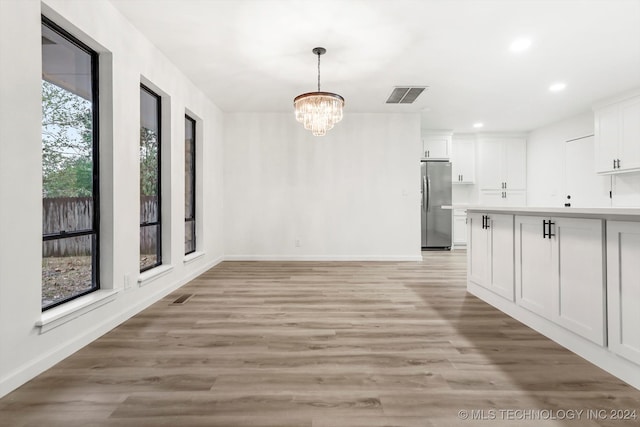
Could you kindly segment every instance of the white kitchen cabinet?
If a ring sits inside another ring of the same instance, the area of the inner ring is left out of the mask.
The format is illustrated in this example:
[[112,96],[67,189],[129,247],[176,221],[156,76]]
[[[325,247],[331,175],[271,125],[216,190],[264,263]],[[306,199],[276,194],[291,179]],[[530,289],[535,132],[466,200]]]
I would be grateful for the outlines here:
[[598,219],[587,219],[527,216],[515,216],[515,263],[516,302],[521,306],[599,345],[605,345],[605,319],[604,230],[603,221]]
[[469,246],[471,250],[468,254],[468,274],[470,280],[511,301],[514,301],[514,276],[513,215],[503,214],[491,214],[473,213],[468,216],[468,224]]
[[640,222],[607,221],[607,288],[608,320],[608,344],[611,351],[635,363],[640,364],[640,237]]
[[422,158],[435,159],[449,159],[451,155],[452,132],[433,132],[423,131],[422,136]]
[[452,176],[453,184],[473,184],[475,181],[475,137],[454,137],[452,141],[452,151],[451,155],[452,169]]
[[552,284],[552,267],[551,250],[552,240],[542,237],[543,232],[542,227],[544,218],[535,216],[515,216],[515,274],[516,300],[517,304],[545,318],[551,318],[553,293]]
[[524,138],[484,138],[479,140],[478,147],[478,179],[481,190],[497,190],[501,191],[510,190],[526,190],[526,142]]
[[453,214],[453,242],[454,246],[462,246],[466,245],[467,241],[467,220],[466,211],[463,209],[454,209]]
[[595,119],[595,158],[596,172],[603,174],[640,171],[640,94],[630,98],[594,109]]
[[505,206],[526,206],[526,192],[523,190],[480,190],[480,204],[488,206],[496,206],[500,207]]

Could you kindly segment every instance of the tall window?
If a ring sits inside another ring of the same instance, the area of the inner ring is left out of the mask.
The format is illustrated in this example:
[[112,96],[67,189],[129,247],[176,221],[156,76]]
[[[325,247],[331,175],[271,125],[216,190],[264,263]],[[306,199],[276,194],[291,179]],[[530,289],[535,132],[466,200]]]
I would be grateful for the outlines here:
[[42,174],[43,188],[42,309],[46,310],[80,296],[99,289],[98,259],[99,238],[98,132],[97,53],[76,39],[46,18],[42,16]]
[[196,219],[195,214],[196,192],[195,138],[196,126],[195,120],[185,115],[185,254],[189,254],[195,252],[196,248]]
[[145,86],[141,84],[140,95],[140,116],[141,120],[140,137],[140,271],[144,271],[162,264],[161,249],[161,188],[160,184],[161,146],[161,123],[160,119],[161,109],[161,98]]

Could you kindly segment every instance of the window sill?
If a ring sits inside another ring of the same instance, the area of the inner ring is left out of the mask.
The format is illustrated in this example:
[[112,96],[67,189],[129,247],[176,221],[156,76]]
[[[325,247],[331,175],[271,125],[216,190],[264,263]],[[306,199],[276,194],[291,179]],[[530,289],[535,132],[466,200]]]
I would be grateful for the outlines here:
[[107,290],[99,290],[73,300],[59,306],[46,311],[42,313],[40,320],[36,322],[36,327],[40,328],[40,334],[47,332],[57,327],[89,312],[103,305],[115,300],[118,290],[116,289],[111,289]]
[[196,251],[185,256],[183,260],[183,264],[187,265],[204,256],[206,254],[205,253],[200,251]]
[[153,281],[161,277],[166,275],[174,269],[171,265],[161,265],[150,270],[140,273],[138,281],[140,287],[144,286]]

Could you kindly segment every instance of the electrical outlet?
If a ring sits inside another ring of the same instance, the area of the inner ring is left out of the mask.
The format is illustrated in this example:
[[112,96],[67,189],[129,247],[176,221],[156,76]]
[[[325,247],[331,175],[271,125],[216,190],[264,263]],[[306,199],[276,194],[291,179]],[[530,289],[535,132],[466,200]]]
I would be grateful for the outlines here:
[[130,273],[129,275],[128,273],[124,275],[124,289],[127,290],[131,288],[131,286]]
[[295,247],[301,247],[301,243],[299,239],[296,239],[295,242]]

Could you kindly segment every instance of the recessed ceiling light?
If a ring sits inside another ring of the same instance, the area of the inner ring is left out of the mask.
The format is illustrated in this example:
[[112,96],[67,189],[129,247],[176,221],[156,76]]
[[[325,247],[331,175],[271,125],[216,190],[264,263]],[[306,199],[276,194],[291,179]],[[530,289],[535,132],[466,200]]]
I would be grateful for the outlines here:
[[519,52],[523,51],[527,49],[531,46],[532,42],[531,39],[522,37],[524,38],[519,38],[514,40],[511,44],[509,49],[513,52]]
[[477,122],[473,124],[473,127],[476,128],[481,128],[485,125],[481,122]]
[[549,87],[549,91],[554,92],[556,92],[564,90],[566,88],[566,84],[562,82],[558,82],[553,84]]

